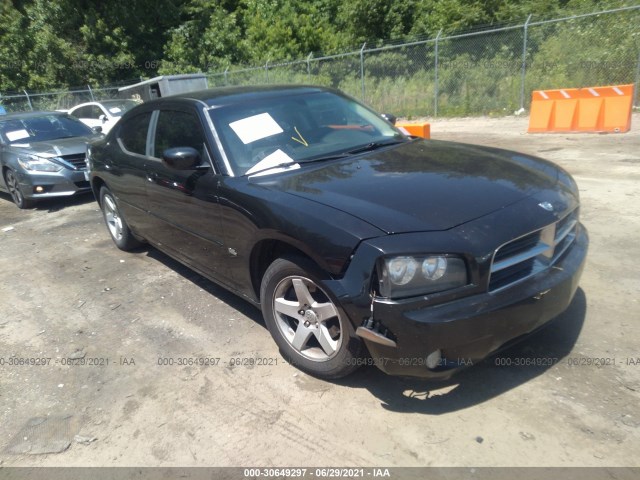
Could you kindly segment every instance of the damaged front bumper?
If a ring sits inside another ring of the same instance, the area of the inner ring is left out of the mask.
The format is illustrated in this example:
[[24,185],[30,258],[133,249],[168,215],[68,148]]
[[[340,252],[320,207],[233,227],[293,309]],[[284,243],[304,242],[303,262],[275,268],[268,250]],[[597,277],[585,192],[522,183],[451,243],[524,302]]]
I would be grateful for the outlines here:
[[494,293],[478,293],[435,305],[424,297],[396,301],[374,297],[369,320],[358,320],[355,316],[363,317],[353,306],[346,308],[358,334],[367,346],[371,357],[370,362],[388,374],[439,379],[446,379],[462,368],[475,364],[495,352],[529,335],[563,312],[570,304],[577,289],[586,259],[588,235],[581,225],[574,241],[555,265],[518,283]]

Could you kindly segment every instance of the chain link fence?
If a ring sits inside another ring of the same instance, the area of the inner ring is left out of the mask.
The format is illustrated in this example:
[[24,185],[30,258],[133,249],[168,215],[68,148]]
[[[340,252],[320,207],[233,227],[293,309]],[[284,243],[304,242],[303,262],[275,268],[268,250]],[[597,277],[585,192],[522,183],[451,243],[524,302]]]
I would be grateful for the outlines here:
[[128,85],[139,80],[128,82],[122,82],[121,85],[115,85],[93,88],[89,85],[64,91],[43,93],[22,91],[24,92],[14,92],[0,95],[0,104],[4,107],[7,112],[16,112],[34,110],[48,111],[55,110],[67,110],[79,104],[93,101],[97,101],[118,98],[118,87]]
[[[377,110],[410,117],[435,116],[502,115],[529,108],[532,91],[537,89],[572,88],[633,83],[640,84],[640,5],[549,20],[537,20],[529,16],[525,23],[448,36],[439,35],[435,38],[409,43],[370,48],[365,43],[360,50],[330,56],[316,57],[310,55],[304,60],[277,64],[268,62],[261,66],[212,74],[208,77],[212,86],[289,83],[303,83],[335,87],[366,102]],[[634,105],[638,106],[638,92],[636,88]]]
[[[531,91],[539,89],[572,88],[635,83],[640,85],[640,5],[636,5],[551,20],[538,20],[530,16],[524,23],[447,36],[440,33],[434,38],[407,43],[372,47],[365,44],[358,50],[330,56],[309,55],[304,59],[286,62],[267,62],[263,65],[207,74],[209,87],[290,83],[313,84],[338,88],[381,111],[407,117],[436,116],[502,115],[529,108]],[[88,87],[53,93],[17,93],[0,96],[0,102],[9,111],[36,109],[65,109],[82,102],[117,97],[117,86],[92,89]],[[635,89],[634,105],[638,106],[638,88]]]

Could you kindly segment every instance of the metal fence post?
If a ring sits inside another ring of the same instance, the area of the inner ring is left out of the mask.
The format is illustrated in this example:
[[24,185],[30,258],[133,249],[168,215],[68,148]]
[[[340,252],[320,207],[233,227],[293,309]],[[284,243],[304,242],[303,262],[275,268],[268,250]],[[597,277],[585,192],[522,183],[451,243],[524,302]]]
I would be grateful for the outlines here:
[[313,52],[311,52],[308,56],[306,60],[307,66],[308,82],[311,83],[311,72],[310,61],[313,56]]
[[637,70],[636,75],[636,79],[634,89],[634,100],[633,105],[638,108],[638,92],[640,89],[640,54],[639,52],[638,59]]
[[95,98],[92,90],[90,86],[91,85],[87,85],[87,87],[89,91],[92,103],[93,102],[95,102]]
[[530,13],[524,25],[523,53],[522,54],[521,90],[520,101],[520,110],[524,109],[525,95],[525,88],[526,66],[526,57],[528,26],[532,16]]
[[226,67],[225,71],[224,72],[224,78],[225,86],[228,86],[228,73],[229,67]]
[[269,84],[269,75],[268,68],[269,62],[270,60],[268,59],[265,64],[265,75],[266,83]]
[[26,90],[23,90],[24,93],[26,97],[31,110],[33,111],[33,106],[31,102],[30,98]]
[[364,103],[365,99],[365,90],[364,69],[364,50],[366,46],[366,42],[365,42],[360,50],[360,60],[361,88],[361,99]]
[[439,39],[442,33],[442,29],[441,28],[436,37],[435,42],[435,51],[434,70],[435,74],[434,81],[434,117],[437,117],[438,111],[438,92],[439,88],[438,79],[438,51]]

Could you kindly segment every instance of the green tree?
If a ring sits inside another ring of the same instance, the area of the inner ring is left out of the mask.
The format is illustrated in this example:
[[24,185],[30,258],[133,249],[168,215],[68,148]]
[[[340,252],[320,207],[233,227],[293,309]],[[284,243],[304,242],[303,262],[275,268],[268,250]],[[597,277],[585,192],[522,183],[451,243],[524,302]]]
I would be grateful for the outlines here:
[[28,37],[24,36],[24,31],[27,20],[25,16],[9,2],[2,2],[0,5],[0,91],[8,91],[20,89],[26,85],[28,76],[28,70],[25,64],[23,54],[28,48]]
[[241,47],[246,53],[249,60],[256,61],[297,59],[306,57],[309,53],[321,51],[334,48],[338,43],[333,43],[336,32],[332,26],[328,15],[336,8],[324,2],[318,1],[300,2],[293,0],[246,0],[243,13],[244,29],[244,36]]
[[[235,63],[240,63],[246,60],[244,52],[239,47],[242,36],[238,14],[234,11],[228,11],[221,3],[215,3],[205,0],[192,0],[183,6],[182,21],[178,26],[171,30],[169,39],[164,48],[164,58],[159,72],[165,74],[219,70]],[[237,4],[230,7],[237,8]]]

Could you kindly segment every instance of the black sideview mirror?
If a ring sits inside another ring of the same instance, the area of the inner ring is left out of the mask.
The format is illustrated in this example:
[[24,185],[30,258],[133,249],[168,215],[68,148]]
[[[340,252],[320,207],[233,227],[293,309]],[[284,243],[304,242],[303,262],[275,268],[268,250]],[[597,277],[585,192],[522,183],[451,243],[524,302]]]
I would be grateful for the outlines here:
[[103,130],[101,126],[94,126],[93,128],[92,126],[92,131],[97,134],[103,133],[102,132]]
[[397,117],[392,114],[387,113],[383,113],[382,115],[381,113],[381,117],[386,120],[393,125],[395,125],[397,120]]
[[162,159],[163,163],[168,167],[177,170],[193,170],[197,169],[201,162],[200,154],[197,150],[191,147],[177,147],[168,149],[163,152]]

